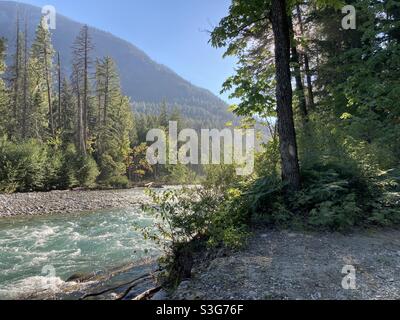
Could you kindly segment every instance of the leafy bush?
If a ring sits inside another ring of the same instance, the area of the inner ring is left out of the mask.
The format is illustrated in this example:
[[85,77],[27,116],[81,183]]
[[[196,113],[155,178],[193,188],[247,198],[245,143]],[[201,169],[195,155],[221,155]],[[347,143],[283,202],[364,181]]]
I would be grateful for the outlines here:
[[96,163],[91,156],[81,157],[78,152],[74,144],[68,144],[62,154],[62,158],[61,160],[62,164],[60,169],[59,176],[60,176],[58,185],[60,189],[67,189],[77,187],[82,187],[91,188],[96,186],[96,180],[99,175],[99,170]]
[[99,162],[99,167],[100,171],[99,180],[103,182],[104,181],[108,181],[113,178],[117,176],[120,176],[126,172],[126,168],[123,162],[119,162],[114,159],[110,154],[104,153],[106,154],[101,155]]
[[400,224],[400,169],[393,169],[382,173],[377,179],[375,184],[380,190],[379,197],[372,204],[372,213],[369,219],[370,222],[376,224],[384,226],[388,226],[396,224]]
[[26,191],[43,190],[45,189],[45,182],[47,178],[46,173],[46,167],[48,164],[47,152],[45,146],[34,140],[19,144],[14,144],[3,138],[0,141],[0,191],[10,193],[17,191],[20,192]]
[[166,254],[161,262],[165,266],[167,283],[172,286],[178,284],[182,278],[190,276],[191,265],[193,256],[197,249],[202,248],[207,244],[212,247],[223,245],[230,247],[238,247],[242,246],[247,235],[247,228],[246,219],[240,215],[239,211],[233,211],[233,206],[237,207],[241,199],[239,195],[232,190],[225,196],[220,195],[211,189],[203,188],[187,188],[178,190],[172,190],[160,193],[148,191],[152,199],[152,205],[144,205],[143,210],[155,217],[158,222],[156,232],[149,228],[139,228],[143,233],[146,239],[150,239],[163,246]]
[[234,165],[227,165],[224,164],[220,165],[209,165],[205,166],[205,170],[206,176],[203,184],[206,188],[215,190],[215,191],[220,193],[225,191],[231,187],[238,183],[238,177],[236,174],[236,169]]
[[48,147],[48,158],[44,168],[45,172],[45,190],[52,190],[63,189],[63,179],[62,175],[63,160],[63,156],[62,152],[58,150],[54,150],[50,147]]
[[245,195],[248,206],[257,217],[268,224],[281,227],[301,226],[307,228],[325,229],[342,231],[357,226],[365,226],[374,224],[387,225],[400,222],[399,199],[399,193],[389,192],[386,186],[388,179],[384,178],[380,179],[387,182],[379,184],[371,178],[364,177],[359,171],[355,171],[351,168],[334,164],[315,165],[313,169],[303,171],[303,186],[302,190],[291,195],[284,196],[283,187],[277,177],[271,176],[257,180]]
[[76,148],[74,144],[68,144],[65,149],[63,155],[62,165],[60,169],[60,176],[59,187],[62,189],[67,189],[77,187],[79,186],[79,182],[77,176],[76,169],[78,165],[77,162],[78,154]]
[[166,177],[166,182],[176,184],[194,184],[196,180],[196,175],[188,166],[180,164],[176,164],[178,165],[168,165],[167,168],[168,173]]
[[128,178],[125,176],[116,176],[114,177],[113,177],[104,182],[105,185],[113,188],[124,189],[126,189],[130,187],[130,183]]
[[308,221],[306,222],[312,226],[323,228],[328,228],[334,230],[342,230],[356,225],[363,220],[362,216],[366,209],[365,200],[371,198],[371,193],[369,189],[368,182],[354,172],[347,171],[345,167],[339,167],[335,165],[321,165],[303,173],[303,182],[304,186],[302,190],[294,195],[291,200],[291,207],[292,211],[302,214]]
[[96,180],[100,173],[97,165],[94,159],[90,156],[85,156],[87,157],[82,157],[78,158],[77,163],[77,165],[76,176],[80,186],[88,188],[93,188],[96,184]]

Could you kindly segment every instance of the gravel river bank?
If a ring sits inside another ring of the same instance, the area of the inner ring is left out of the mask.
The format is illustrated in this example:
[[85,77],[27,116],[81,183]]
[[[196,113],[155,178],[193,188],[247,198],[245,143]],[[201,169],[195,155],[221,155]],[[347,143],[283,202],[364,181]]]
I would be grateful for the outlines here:
[[39,216],[51,214],[67,214],[92,211],[107,209],[121,209],[130,207],[147,202],[149,199],[144,193],[142,188],[136,188],[138,189],[120,190],[84,191],[59,191],[32,193],[0,194],[0,218],[20,216]]

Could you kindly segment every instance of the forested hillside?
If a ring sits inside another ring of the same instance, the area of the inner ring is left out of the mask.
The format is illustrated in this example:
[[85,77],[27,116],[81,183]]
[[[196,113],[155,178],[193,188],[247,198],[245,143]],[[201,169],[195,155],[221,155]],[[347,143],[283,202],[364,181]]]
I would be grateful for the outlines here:
[[146,178],[160,181],[185,182],[193,179],[194,174],[185,166],[175,166],[167,168],[159,168],[149,165],[146,159],[148,145],[146,139],[147,132],[153,128],[167,129],[170,120],[178,121],[181,126],[188,122],[181,113],[181,109],[177,107],[170,111],[166,103],[160,104],[158,110],[154,108],[151,113],[133,113],[130,98],[123,94],[116,64],[112,58],[95,56],[93,39],[90,28],[84,25],[77,34],[70,49],[72,70],[71,75],[64,71],[60,53],[55,50],[47,24],[41,22],[37,25],[33,43],[29,42],[27,25],[18,18],[15,24],[17,37],[14,46],[10,48],[11,56],[7,59],[7,39],[0,39],[0,135],[0,192],[11,192],[42,191],[83,187],[114,187],[121,188],[130,186],[130,182],[139,182]]
[[[168,68],[153,61],[142,51],[131,44],[106,32],[91,27],[91,34],[93,45],[93,56],[98,57],[111,56],[116,63],[117,69],[120,74],[122,92],[131,98],[134,111],[144,113],[159,113],[161,104],[166,101],[168,110],[172,112],[177,107],[186,119],[191,119],[196,126],[204,125],[208,127],[222,126],[228,121],[233,119],[232,115],[227,111],[227,104],[207,90],[195,86],[182,78]],[[16,37],[16,21],[18,13],[22,24],[27,23],[28,44],[33,43],[36,27],[40,20],[41,14],[41,8],[21,3],[9,1],[0,1],[0,36],[7,39],[9,56],[7,62],[10,63]],[[51,30],[53,45],[56,51],[60,53],[60,58],[62,62],[62,70],[67,74],[72,72],[71,62],[73,57],[70,48],[83,24],[71,20],[57,13],[57,30]]]

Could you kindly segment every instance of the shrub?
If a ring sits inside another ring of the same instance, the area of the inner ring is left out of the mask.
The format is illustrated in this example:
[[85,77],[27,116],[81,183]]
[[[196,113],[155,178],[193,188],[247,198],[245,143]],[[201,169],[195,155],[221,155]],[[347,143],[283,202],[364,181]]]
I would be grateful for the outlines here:
[[60,169],[60,173],[59,186],[62,189],[66,189],[73,188],[79,186],[79,183],[76,172],[76,168],[78,167],[77,161],[78,155],[76,148],[74,144],[68,144],[65,149],[63,155],[62,165]]
[[194,184],[196,180],[196,174],[187,166],[182,164],[179,164],[175,165],[168,165],[167,168],[168,174],[166,177],[166,182],[176,184]]
[[37,141],[33,140],[24,143],[14,144],[3,138],[0,142],[0,191],[9,193],[17,191],[21,192],[39,190],[45,190],[46,172],[46,166],[48,162],[46,147],[41,144]]
[[90,156],[84,156],[86,157],[82,157],[78,158],[77,163],[78,166],[76,172],[76,176],[80,186],[88,188],[93,188],[96,184],[96,180],[100,173],[96,163],[94,159]]
[[116,176],[114,177],[113,177],[104,182],[105,185],[113,188],[124,189],[126,189],[130,187],[130,183],[128,178],[125,176]]
[[388,190],[387,186],[391,180],[383,176],[380,183],[364,176],[361,172],[345,165],[329,164],[323,165],[314,165],[313,169],[309,169],[302,172],[303,184],[302,190],[291,195],[284,196],[283,187],[277,177],[271,176],[260,179],[251,185],[248,192],[244,193],[248,205],[259,221],[263,221],[270,225],[281,227],[301,227],[322,230],[326,229],[331,230],[343,231],[356,226],[383,225],[389,225],[400,222],[399,199],[399,193]]
[[161,262],[164,266],[167,273],[165,277],[168,285],[175,286],[185,277],[189,275],[194,254],[198,248],[202,248],[206,245],[213,247],[221,245],[229,247],[239,247],[243,245],[247,232],[246,218],[242,217],[239,210],[233,211],[232,206],[237,207],[241,198],[232,190],[227,196],[221,196],[213,190],[205,188],[187,188],[179,190],[172,190],[160,193],[148,191],[153,201],[153,205],[146,205],[142,207],[144,211],[154,216],[157,221],[157,231],[147,228],[143,229],[139,227],[146,239],[151,239],[164,247],[165,255]]
[[50,146],[47,149],[47,159],[46,163],[44,167],[45,173],[45,189],[50,190],[63,189],[63,179],[62,174],[63,160],[63,156],[62,152],[58,150],[54,150]]
[[119,162],[114,159],[110,154],[106,153],[100,156],[99,165],[100,174],[99,176],[99,180],[106,183],[108,181],[116,176],[120,176],[124,174],[126,172],[126,168],[123,162]]
[[372,205],[372,213],[369,219],[370,222],[376,224],[384,226],[388,226],[400,223],[400,169],[394,169],[384,172],[378,177],[375,183],[376,187],[380,189],[379,195]]

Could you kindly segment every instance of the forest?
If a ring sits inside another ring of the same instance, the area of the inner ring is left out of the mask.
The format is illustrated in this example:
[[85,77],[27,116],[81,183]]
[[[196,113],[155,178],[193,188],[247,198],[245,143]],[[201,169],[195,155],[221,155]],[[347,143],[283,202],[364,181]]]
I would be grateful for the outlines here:
[[[232,90],[232,96],[242,101],[233,109],[235,113],[244,117],[275,118],[276,131],[257,165],[260,171],[251,183],[247,181],[239,201],[245,203],[245,208],[274,224],[301,224],[338,229],[366,224],[379,224],[386,225],[399,222],[399,151],[400,135],[398,98],[399,93],[400,51],[400,3],[396,1],[308,1],[304,3],[297,1],[233,1],[229,16],[225,17],[211,34],[211,44],[216,47],[225,47],[227,56],[234,55],[240,60],[236,74],[225,82],[223,90]],[[355,14],[341,8],[351,4]]]
[[183,183],[193,176],[188,168],[182,167],[156,170],[146,162],[146,135],[149,129],[167,127],[170,120],[184,123],[179,109],[165,103],[156,105],[157,109],[149,112],[148,108],[154,105],[142,106],[133,114],[131,99],[123,95],[116,64],[111,57],[93,57],[93,50],[95,45],[92,41],[89,27],[83,26],[71,49],[73,58],[71,76],[64,71],[63,64],[70,66],[70,61],[61,61],[59,52],[54,51],[50,32],[43,20],[37,27],[33,43],[29,47],[27,25],[18,19],[16,26],[17,37],[12,57],[13,65],[6,66],[7,39],[0,39],[0,111],[2,116],[0,120],[0,192],[10,193],[15,192],[61,190],[81,187],[86,188],[125,188],[144,179]]

